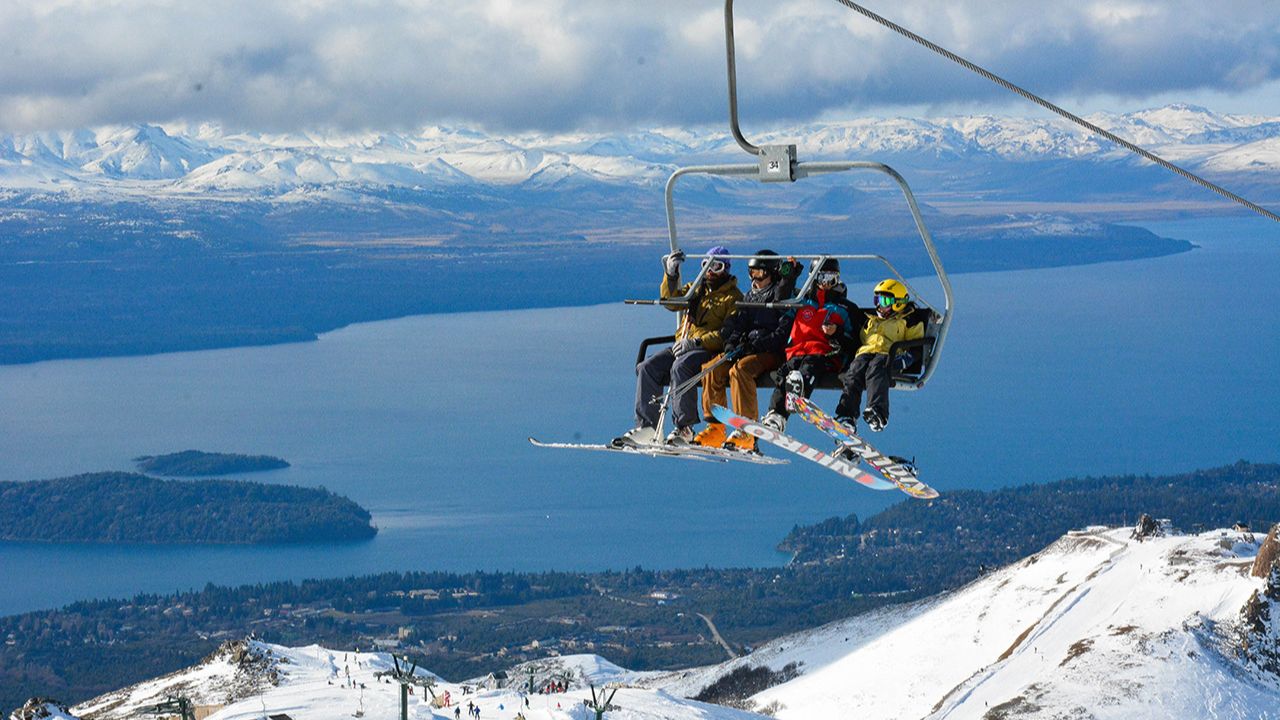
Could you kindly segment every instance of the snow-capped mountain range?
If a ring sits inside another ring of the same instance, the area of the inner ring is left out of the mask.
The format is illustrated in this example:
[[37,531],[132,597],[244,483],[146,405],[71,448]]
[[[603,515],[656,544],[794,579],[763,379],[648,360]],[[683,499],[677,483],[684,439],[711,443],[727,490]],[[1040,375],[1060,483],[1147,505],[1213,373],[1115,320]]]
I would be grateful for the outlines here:
[[[455,713],[442,699],[479,705],[482,718],[513,719],[518,711],[529,720],[586,720],[596,715],[582,703],[592,698],[590,686],[620,688],[606,717],[618,720],[681,719],[725,720],[763,716],[687,699],[740,667],[795,668],[778,683],[739,702],[784,719],[859,718],[1231,718],[1257,720],[1280,718],[1280,546],[1275,529],[1265,538],[1240,530],[1219,530],[1193,535],[1168,534],[1150,525],[1144,530],[1095,528],[1070,533],[1042,551],[955,591],[905,606],[889,607],[773,641],[737,661],[679,672],[632,673],[591,654],[553,658],[511,669],[506,675],[522,680],[502,689],[484,678],[453,684],[419,670],[436,681],[434,704],[420,692],[409,700],[411,717],[448,719]],[[384,653],[345,653],[314,646],[290,649],[254,641],[229,644],[199,666],[94,699],[70,710],[69,717],[119,720],[179,693],[208,708],[210,720],[246,720],[281,713],[321,720],[342,720],[360,710],[374,717],[395,717],[399,690],[375,675],[392,667]],[[523,695],[524,679],[533,674],[539,686],[546,678],[569,678],[566,693]],[[32,703],[33,718],[46,706],[53,717],[68,718],[57,706]]]
[[[281,134],[230,132],[209,123],[101,127],[68,131],[0,135],[0,191],[73,194],[87,196],[248,194],[281,198],[300,188],[403,188],[429,190],[520,187],[551,190],[582,183],[652,186],[661,183],[677,165],[749,161],[724,129],[660,129],[614,134],[523,134],[500,137],[465,128],[427,127],[412,133],[311,133]],[[1055,161],[1140,164],[1144,162],[1063,120],[980,115],[926,119],[891,118],[825,122],[771,130],[751,138],[760,143],[798,143],[801,160],[857,159],[906,160],[917,166],[993,161],[1019,163]],[[1280,117],[1219,114],[1197,106],[1174,105],[1124,114],[1095,114],[1088,119],[1177,163],[1215,175],[1268,173],[1280,168]]]

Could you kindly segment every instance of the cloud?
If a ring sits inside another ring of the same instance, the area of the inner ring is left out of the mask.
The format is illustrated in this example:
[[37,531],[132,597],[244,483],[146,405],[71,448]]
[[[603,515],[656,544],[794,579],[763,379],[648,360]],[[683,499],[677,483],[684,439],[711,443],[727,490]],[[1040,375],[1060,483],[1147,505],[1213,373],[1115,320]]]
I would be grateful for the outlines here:
[[[497,130],[561,130],[722,123],[726,114],[721,2],[717,0],[674,0],[634,3],[611,0],[224,0],[211,4],[165,0],[7,0],[0,9],[0,131],[55,129],[124,122],[215,121],[231,128],[290,131],[308,128],[409,129],[429,124],[457,123]],[[1175,93],[1245,93],[1280,79],[1280,28],[1257,3],[1180,0],[1062,3],[1039,0],[902,0],[894,5],[878,0],[868,7],[1028,88],[1056,99],[1101,97],[1140,100]],[[1003,91],[829,0],[739,0],[736,9],[743,124],[803,120],[841,109],[925,106],[982,108],[1009,102]]]

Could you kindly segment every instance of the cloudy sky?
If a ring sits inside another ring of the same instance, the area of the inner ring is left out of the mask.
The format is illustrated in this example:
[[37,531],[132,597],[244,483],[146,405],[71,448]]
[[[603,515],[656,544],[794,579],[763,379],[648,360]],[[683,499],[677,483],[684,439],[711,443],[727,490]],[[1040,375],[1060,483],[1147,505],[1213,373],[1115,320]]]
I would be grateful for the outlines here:
[[[393,130],[456,123],[495,131],[616,129],[725,123],[722,0],[211,0],[2,0],[0,9],[0,132],[60,129],[124,122],[218,121],[228,128],[264,131],[321,128]],[[865,0],[865,6],[998,73],[1077,111],[1131,110],[1172,101],[1196,102],[1223,111],[1280,115],[1280,16],[1271,0],[1119,0],[1072,2],[1054,0]],[[736,7],[743,127],[821,118],[972,112],[1034,114],[1033,107],[830,0],[738,0]]]

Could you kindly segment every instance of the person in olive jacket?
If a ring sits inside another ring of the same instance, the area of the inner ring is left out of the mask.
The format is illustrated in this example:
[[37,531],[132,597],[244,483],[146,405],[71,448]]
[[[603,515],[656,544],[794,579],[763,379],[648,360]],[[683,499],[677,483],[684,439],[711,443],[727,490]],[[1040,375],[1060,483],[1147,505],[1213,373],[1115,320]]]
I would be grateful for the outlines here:
[[[737,302],[742,296],[735,277],[731,275],[729,258],[718,257],[730,254],[726,248],[717,246],[710,249],[702,260],[706,271],[693,293],[687,308],[669,307],[673,311],[685,310],[685,315],[672,346],[648,357],[638,364],[635,406],[636,427],[612,441],[616,445],[644,445],[658,443],[657,431],[659,405],[650,402],[668,384],[679,385],[693,378],[712,357],[723,349],[722,328],[726,319],[736,311]],[[691,388],[673,400],[673,417],[675,428],[666,439],[668,443],[691,443],[694,437],[693,427],[699,420],[696,389]],[[664,299],[681,297],[689,293],[693,283],[680,284],[680,266],[684,259],[682,251],[663,257],[664,274],[659,295]]]

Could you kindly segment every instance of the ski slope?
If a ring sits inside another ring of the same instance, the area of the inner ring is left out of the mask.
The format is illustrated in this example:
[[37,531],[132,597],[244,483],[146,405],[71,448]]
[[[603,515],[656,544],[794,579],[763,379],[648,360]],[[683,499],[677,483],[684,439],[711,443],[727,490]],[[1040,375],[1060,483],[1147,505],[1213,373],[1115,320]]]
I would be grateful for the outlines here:
[[[436,680],[434,703],[417,688],[408,703],[412,718],[453,718],[457,703],[478,705],[483,718],[513,719],[519,711],[529,720],[585,720],[596,716],[583,703],[591,698],[591,685],[619,690],[606,717],[617,720],[681,719],[728,720],[762,716],[687,699],[736,668],[798,664],[800,675],[744,699],[748,708],[767,709],[783,720],[926,718],[930,720],[973,718],[1211,718],[1227,720],[1280,720],[1280,661],[1267,665],[1266,658],[1280,659],[1280,560],[1254,561],[1265,542],[1273,558],[1280,540],[1237,530],[1135,538],[1132,528],[1094,528],[1069,533],[1039,553],[995,571],[958,590],[904,606],[886,608],[771,641],[745,657],[719,665],[668,672],[632,672],[596,655],[551,657],[507,669],[515,688],[486,688],[487,678],[452,683],[419,669],[416,674]],[[198,666],[97,698],[72,709],[75,718],[122,720],[179,692],[210,711],[209,720],[260,720],[266,715],[286,714],[295,719],[334,720],[355,716],[393,718],[399,714],[399,686],[376,675],[393,667],[389,654],[348,652],[315,646],[290,648],[252,641],[229,644]],[[570,678],[567,693],[525,694],[531,672],[538,688],[549,678]],[[1253,599],[1264,609],[1250,626],[1243,611]],[[454,704],[442,706],[446,692]]]

